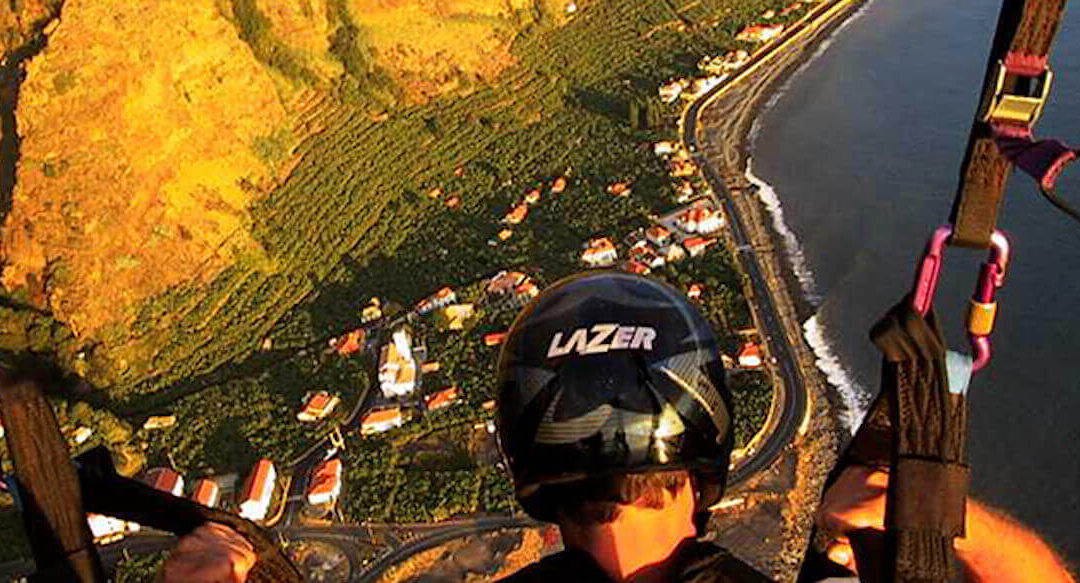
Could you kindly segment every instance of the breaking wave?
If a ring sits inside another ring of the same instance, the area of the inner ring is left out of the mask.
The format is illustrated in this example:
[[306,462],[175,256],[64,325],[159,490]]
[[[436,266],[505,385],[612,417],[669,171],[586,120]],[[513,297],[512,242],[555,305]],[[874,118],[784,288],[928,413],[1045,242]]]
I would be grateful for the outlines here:
[[818,292],[814,278],[805,256],[802,246],[794,232],[786,225],[781,202],[775,190],[765,181],[753,174],[752,169],[752,159],[748,158],[745,174],[746,179],[757,188],[757,195],[768,211],[772,221],[772,228],[781,238],[785,252],[790,262],[795,276],[799,283],[802,292],[807,301],[816,308],[820,305],[822,298]]
[[871,396],[853,377],[839,356],[834,351],[828,339],[819,315],[815,314],[803,323],[804,336],[815,355],[815,364],[825,375],[829,384],[835,388],[841,410],[836,412],[838,419],[849,432],[853,433],[860,424],[870,405]]

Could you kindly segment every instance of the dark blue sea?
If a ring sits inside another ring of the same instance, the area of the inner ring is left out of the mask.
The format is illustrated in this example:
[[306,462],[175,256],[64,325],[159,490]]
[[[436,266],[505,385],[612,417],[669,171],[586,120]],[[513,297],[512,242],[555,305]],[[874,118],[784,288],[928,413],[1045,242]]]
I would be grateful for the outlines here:
[[[790,231],[788,254],[808,298],[818,311],[804,326],[826,372],[851,410],[842,412],[845,419],[855,418],[878,381],[879,356],[866,337],[871,323],[906,292],[927,236],[948,214],[1000,4],[989,0],[874,0],[836,35],[823,51],[790,80],[760,117],[752,137],[752,175],[766,184],[762,191],[782,214],[781,231]],[[1013,242],[1014,258],[1005,288],[1001,291],[992,365],[975,377],[971,390],[970,455],[976,497],[1002,509],[1043,534],[1073,562],[1080,562],[1080,353],[1080,224],[1072,223],[1042,200],[1030,180],[1014,175],[1000,221]],[[1058,39],[1051,62],[1058,78],[1038,133],[1080,141],[1080,7],[1074,6]],[[963,310],[973,285],[980,253],[958,250],[948,252],[937,304],[954,346],[966,349],[962,328]],[[1080,203],[1079,167],[1058,184]]]

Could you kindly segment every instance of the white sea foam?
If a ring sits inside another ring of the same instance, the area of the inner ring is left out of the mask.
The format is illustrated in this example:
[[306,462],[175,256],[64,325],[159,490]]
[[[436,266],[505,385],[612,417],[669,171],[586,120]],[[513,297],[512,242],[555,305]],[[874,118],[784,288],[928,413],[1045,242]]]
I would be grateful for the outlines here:
[[821,302],[821,297],[817,290],[814,278],[805,256],[802,246],[794,232],[788,227],[785,221],[781,202],[775,190],[765,181],[753,174],[752,169],[752,160],[748,158],[745,176],[749,182],[757,187],[757,194],[771,216],[773,229],[781,238],[785,252],[790,262],[795,276],[799,283],[802,292],[807,301],[816,308]]
[[842,425],[852,433],[859,426],[869,407],[870,395],[853,377],[838,355],[834,351],[819,316],[815,314],[803,323],[804,336],[816,356],[815,364],[825,375],[830,385],[835,387],[841,409],[836,413]]

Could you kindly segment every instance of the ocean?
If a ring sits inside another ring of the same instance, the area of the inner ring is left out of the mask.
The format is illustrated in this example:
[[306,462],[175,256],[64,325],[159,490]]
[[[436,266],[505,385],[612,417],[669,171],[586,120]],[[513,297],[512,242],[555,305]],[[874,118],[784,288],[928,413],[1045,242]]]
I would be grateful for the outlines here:
[[[909,290],[917,261],[932,230],[947,220],[1000,3],[986,0],[873,0],[778,92],[761,114],[752,133],[748,177],[757,184],[785,244],[793,272],[815,313],[803,326],[844,408],[839,414],[850,429],[857,422],[878,382],[879,355],[866,337],[871,324]],[[1014,174],[999,223],[1013,243],[1013,262],[1000,294],[992,364],[976,375],[971,388],[970,449],[974,495],[1036,529],[1071,561],[1080,563],[1080,372],[1074,369],[1080,350],[1080,227],[1044,202],[1030,179]],[[1080,144],[1080,9],[1074,7],[1060,33],[1051,61],[1057,77],[1038,135],[1059,136]],[[936,303],[952,347],[968,348],[961,323],[983,253],[964,250],[948,251]],[[1058,190],[1080,203],[1080,169],[1060,180]]]

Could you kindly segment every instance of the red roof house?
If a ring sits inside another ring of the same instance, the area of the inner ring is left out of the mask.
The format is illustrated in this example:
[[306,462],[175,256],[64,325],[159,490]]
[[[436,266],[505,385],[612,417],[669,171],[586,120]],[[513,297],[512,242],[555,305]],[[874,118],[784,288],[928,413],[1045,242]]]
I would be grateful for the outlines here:
[[556,178],[551,189],[551,194],[559,194],[565,191],[567,184],[567,179],[561,176]]
[[362,418],[361,425],[361,435],[368,435],[385,432],[393,428],[402,426],[404,423],[404,417],[399,406],[390,408],[370,411]]
[[242,500],[240,504],[240,516],[252,520],[263,520],[266,516],[276,483],[276,468],[269,459],[259,459],[246,481],[242,490]]
[[759,346],[753,342],[748,342],[743,345],[738,356],[738,362],[740,367],[753,369],[760,368],[762,364],[761,351]]
[[218,485],[214,480],[204,478],[197,481],[194,490],[191,495],[191,500],[208,507],[212,508],[216,506],[220,497],[220,489]]
[[335,394],[333,395],[326,391],[318,391],[306,395],[302,410],[297,415],[297,419],[303,422],[312,422],[320,420],[324,418],[332,412],[340,402],[340,397]]
[[334,502],[340,494],[341,488],[342,463],[339,458],[324,461],[317,466],[312,474],[307,491],[307,497],[309,504],[316,506]]
[[460,398],[460,392],[456,385],[433,393],[424,397],[425,404],[428,411],[434,411],[451,405],[457,402]]
[[183,479],[181,475],[172,469],[163,467],[158,467],[147,471],[144,477],[144,482],[152,487],[161,491],[169,493],[175,496],[181,496],[183,491]]

